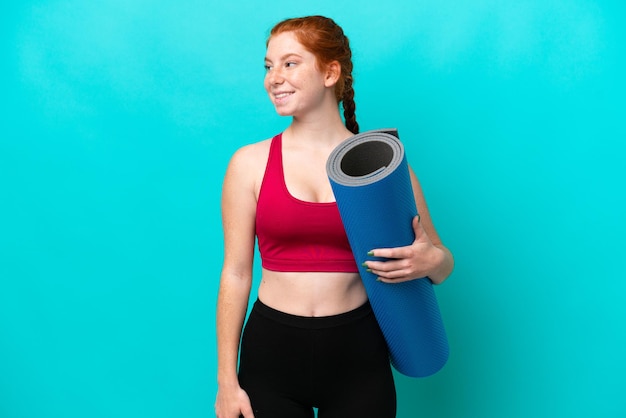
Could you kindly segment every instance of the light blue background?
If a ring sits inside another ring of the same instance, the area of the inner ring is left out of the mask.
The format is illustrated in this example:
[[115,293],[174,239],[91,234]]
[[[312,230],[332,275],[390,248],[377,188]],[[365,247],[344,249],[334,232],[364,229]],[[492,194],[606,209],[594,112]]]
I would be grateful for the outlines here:
[[0,418],[143,418],[213,416],[216,369],[214,311],[223,249],[219,204],[222,177],[230,155],[241,145],[273,136],[290,122],[276,116],[262,89],[264,41],[270,27],[281,18],[317,13],[329,15],[344,27],[354,47],[357,114],[363,130],[397,126],[406,146],[408,158],[422,181],[439,234],[456,255],[456,269],[448,282],[436,289],[451,345],[451,358],[443,370],[431,378],[413,379],[398,375],[399,417],[626,417],[626,310],[624,262],[625,208],[625,8],[622,1],[548,0],[506,0],[250,2],[114,0],[109,2],[36,0],[5,3],[0,14],[0,93]]

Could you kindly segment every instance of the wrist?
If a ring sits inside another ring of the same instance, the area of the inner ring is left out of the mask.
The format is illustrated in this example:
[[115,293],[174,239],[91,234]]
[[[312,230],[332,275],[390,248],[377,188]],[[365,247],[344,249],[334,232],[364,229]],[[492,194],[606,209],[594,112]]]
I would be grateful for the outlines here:
[[217,382],[218,386],[223,388],[234,387],[238,387],[239,385],[238,377],[236,373],[227,373],[223,374],[218,374]]
[[446,266],[446,262],[447,254],[445,250],[437,246],[433,246],[431,258],[431,270],[428,276],[434,284],[439,284],[444,281],[448,274],[442,270],[447,270]]

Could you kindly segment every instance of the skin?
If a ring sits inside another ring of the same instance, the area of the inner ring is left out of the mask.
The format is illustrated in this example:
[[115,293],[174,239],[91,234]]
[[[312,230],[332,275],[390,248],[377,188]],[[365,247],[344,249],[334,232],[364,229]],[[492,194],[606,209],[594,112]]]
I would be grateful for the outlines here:
[[[298,199],[311,202],[333,202],[334,198],[325,170],[326,161],[332,150],[342,141],[353,135],[346,129],[340,116],[334,90],[341,68],[337,61],[319,69],[315,56],[305,49],[290,31],[273,36],[268,45],[265,63],[267,71],[264,82],[266,91],[278,114],[292,117],[292,123],[283,133],[283,160],[285,180],[289,193]],[[241,147],[233,156],[228,166],[223,185],[222,206],[225,257],[221,275],[217,309],[218,367],[218,391],[215,408],[217,418],[254,417],[249,398],[239,385],[237,375],[237,361],[241,334],[251,289],[255,236],[255,221],[256,205],[267,161],[271,139]],[[258,295],[265,304],[283,312],[304,316],[326,316],[346,312],[365,304],[367,296],[358,273],[278,272],[263,269]],[[411,246],[372,250],[373,255],[394,259],[386,262],[368,261],[367,265],[383,282],[394,283],[428,276],[436,284],[443,282],[453,269],[452,255],[442,244],[432,223],[417,177],[411,170],[411,180],[420,217],[412,221],[416,239]]]

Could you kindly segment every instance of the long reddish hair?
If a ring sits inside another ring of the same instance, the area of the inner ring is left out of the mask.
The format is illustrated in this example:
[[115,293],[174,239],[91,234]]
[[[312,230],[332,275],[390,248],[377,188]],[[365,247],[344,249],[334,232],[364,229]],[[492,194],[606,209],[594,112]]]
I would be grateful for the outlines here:
[[272,36],[286,32],[293,32],[300,43],[316,57],[318,67],[322,70],[333,61],[339,62],[341,69],[341,74],[335,86],[335,93],[338,103],[342,103],[346,128],[355,134],[359,132],[359,126],[356,120],[352,71],[353,69],[352,54],[348,39],[340,26],[331,19],[323,16],[307,16],[305,17],[287,19],[276,24],[270,32],[268,43]]

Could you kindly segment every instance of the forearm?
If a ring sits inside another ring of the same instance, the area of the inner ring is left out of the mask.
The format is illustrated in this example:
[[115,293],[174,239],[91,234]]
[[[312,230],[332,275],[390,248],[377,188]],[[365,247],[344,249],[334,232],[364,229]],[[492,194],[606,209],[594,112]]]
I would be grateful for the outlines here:
[[237,367],[239,347],[242,329],[247,309],[250,292],[251,283],[251,279],[231,277],[223,275],[220,285],[217,307],[217,322],[216,326],[217,330],[218,354],[218,385],[229,385],[237,382]]

